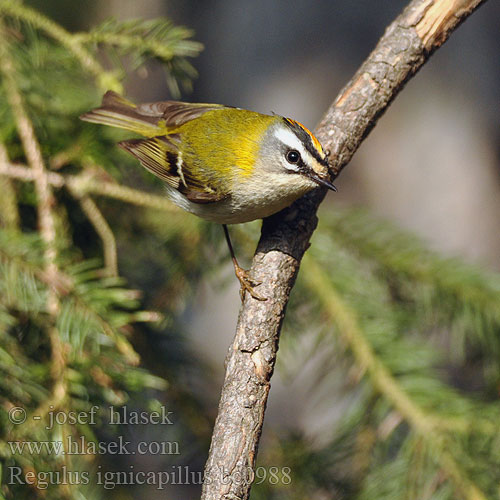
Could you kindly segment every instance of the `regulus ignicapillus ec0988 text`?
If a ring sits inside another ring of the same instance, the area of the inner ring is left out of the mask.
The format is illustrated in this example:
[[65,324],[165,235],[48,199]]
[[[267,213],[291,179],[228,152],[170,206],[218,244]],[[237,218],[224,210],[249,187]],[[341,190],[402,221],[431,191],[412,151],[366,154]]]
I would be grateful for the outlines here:
[[241,223],[269,216],[288,206],[295,200],[319,185],[334,190],[328,167],[328,156],[315,136],[305,127],[296,121],[276,115],[267,115],[217,104],[198,104],[168,101],[137,105],[109,90],[104,97],[101,107],[82,115],[83,120],[130,130],[147,138],[124,141],[118,144],[140,160],[143,166],[166,183],[168,197],[178,206],[205,219],[223,224],[237,276],[244,290],[248,290],[254,298],[262,299],[253,290],[253,284],[246,273],[237,263],[230,242],[226,224]]

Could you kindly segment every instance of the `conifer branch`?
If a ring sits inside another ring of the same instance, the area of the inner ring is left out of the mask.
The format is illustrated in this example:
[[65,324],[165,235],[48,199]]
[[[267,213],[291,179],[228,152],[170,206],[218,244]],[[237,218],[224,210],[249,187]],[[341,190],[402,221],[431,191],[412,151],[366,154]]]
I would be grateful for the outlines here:
[[115,238],[113,232],[105,218],[93,200],[88,196],[82,196],[79,201],[82,209],[93,226],[102,241],[106,273],[110,276],[118,276],[117,250]]
[[[101,327],[103,331],[113,342],[118,350],[131,365],[137,365],[140,358],[126,338],[116,333],[112,325],[97,311],[88,302],[75,288],[73,279],[59,270],[56,275],[49,275],[45,270],[38,267],[26,260],[10,254],[0,247],[0,259],[16,265],[26,273],[33,275],[35,279],[48,286],[52,293],[63,296],[67,299],[73,299],[77,308],[87,315]],[[137,316],[135,321],[150,321],[154,322],[159,320],[159,314],[143,312],[142,316]],[[61,400],[55,393],[52,397],[56,400]]]
[[[223,498],[248,499],[252,481],[243,480],[254,467],[276,356],[281,328],[286,306],[303,256],[316,225],[316,211],[325,195],[325,190],[317,189],[281,213],[264,220],[261,237],[250,272],[253,279],[260,282],[259,293],[266,297],[267,301],[256,301],[247,296],[240,311],[235,337],[226,359],[226,373],[204,476],[202,500],[219,500]],[[455,28],[469,16],[484,0],[412,0],[404,11],[388,28],[375,49],[329,109],[316,130],[316,135],[326,149],[330,150],[331,170],[338,175],[381,116],[409,79],[423,66],[432,52],[441,46]],[[482,499],[483,495],[471,486],[465,485],[469,498]]]
[[[122,354],[129,364],[134,366],[139,364],[140,358],[138,354],[128,340],[122,335],[118,334],[109,322],[100,314],[92,308],[82,296],[73,291],[72,295],[75,300],[76,306],[98,323],[104,332],[114,343],[118,351]],[[158,318],[155,317],[150,319],[155,322]]]
[[[388,224],[360,211],[351,211],[350,213],[342,212],[330,218],[330,228],[345,245],[354,249],[365,258],[377,262],[384,271],[399,275],[410,281],[429,285],[441,291],[444,295],[455,298],[457,302],[463,305],[473,304],[482,310],[484,315],[500,319],[500,280],[495,276],[486,276],[471,265],[464,264],[455,259],[441,257],[429,250],[414,236],[393,228]],[[418,266],[414,265],[416,261],[420,262]]]
[[[159,210],[173,214],[182,214],[179,208],[169,201],[167,197],[148,193],[125,186],[106,181],[99,180],[90,176],[88,173],[77,175],[64,175],[54,172],[47,172],[48,181],[53,187],[58,188],[67,187],[77,198],[89,194],[93,194],[114,199],[135,205]],[[9,163],[3,165],[0,161],[0,175],[4,175],[9,177],[27,182],[31,182],[35,180],[35,175],[29,168],[23,165]]]
[[[10,44],[5,36],[3,26],[0,21],[0,71],[8,102],[11,108],[25,154],[34,176],[34,181],[38,199],[38,219],[41,237],[45,244],[45,272],[51,278],[58,275],[56,243],[55,221],[52,210],[55,203],[41,151],[33,126],[24,107],[23,99],[16,82],[16,70],[9,52]],[[51,372],[54,383],[53,391],[56,399],[63,399],[66,391],[66,383],[64,375],[65,366],[64,346],[56,329],[53,325],[49,330],[49,337],[52,353],[52,359]],[[48,294],[47,301],[48,312],[55,324],[60,305],[57,296],[52,289]]]
[[322,305],[326,311],[331,322],[337,325],[339,333],[345,340],[354,355],[358,365],[362,370],[367,372],[373,385],[394,407],[404,419],[423,440],[427,442],[428,446],[436,449],[443,471],[454,483],[467,500],[486,500],[486,496],[458,464],[449,449],[448,437],[444,432],[442,419],[429,414],[414,402],[388,370],[378,359],[357,322],[356,315],[342,299],[317,263],[306,257],[303,261],[303,275],[308,287],[319,298]]
[[25,6],[18,2],[14,2],[9,0],[4,0],[0,2],[0,14],[7,16],[14,17],[31,24],[51,37],[65,47],[73,54],[83,67],[93,75],[97,82],[100,88],[104,91],[111,89],[122,94],[123,88],[121,84],[114,74],[105,70],[87,49],[86,49],[78,38],[67,31],[58,24],[48,18],[38,11]]
[[[10,151],[29,165],[13,165],[5,148],[0,143],[0,182],[4,188],[0,201],[1,214],[0,249],[0,338],[0,419],[3,423],[0,448],[3,464],[16,465],[25,472],[58,471],[64,463],[68,470],[83,467],[65,451],[69,434],[97,440],[91,426],[63,424],[50,429],[39,423],[52,410],[67,414],[82,410],[92,402],[119,404],[141,388],[165,389],[165,381],[138,367],[139,357],[127,338],[135,322],[159,322],[161,314],[140,310],[138,291],[125,289],[117,276],[116,242],[110,227],[90,195],[100,195],[173,214],[179,212],[166,198],[123,187],[97,175],[90,169],[74,177],[50,171],[45,166],[86,165],[78,154],[79,141],[71,136],[83,92],[88,92],[89,78],[94,77],[101,88],[122,91],[117,77],[121,72],[117,64],[109,73],[97,62],[95,39],[83,41],[17,0],[0,0],[0,114],[7,118],[2,127]],[[131,56],[137,64],[150,57],[172,59],[166,68],[177,78],[189,80],[191,67],[183,57],[199,47],[193,42],[182,38],[189,30],[176,28],[162,20],[153,36],[164,36],[170,44],[163,46],[158,38],[140,46],[141,37],[114,39],[115,45],[109,52]],[[64,192],[58,207],[53,192],[62,188],[77,200],[103,241],[107,276],[91,261],[84,260],[81,253],[72,249],[65,230],[76,223],[64,209],[75,206]],[[70,498],[87,494],[77,484],[48,480],[48,493],[34,482],[2,484],[2,492],[13,497],[37,494]],[[2,442],[8,440],[46,439],[51,442],[62,437],[62,453],[15,453]],[[27,425],[17,426],[8,421],[7,412],[17,404],[26,409]],[[26,189],[13,179],[34,183],[35,201],[30,186]],[[42,157],[42,152],[63,151],[51,160]],[[38,230],[33,222],[31,205],[38,210]],[[92,144],[93,137],[84,130],[80,137]],[[97,146],[96,153],[107,159],[110,154]],[[20,222],[18,202],[24,231],[15,231]],[[13,185],[20,191],[18,201]],[[24,227],[33,228],[28,235]]]
[[53,269],[55,265],[56,254],[55,245],[55,224],[52,212],[52,206],[54,202],[50,185],[46,174],[46,170],[39,145],[31,122],[24,107],[23,100],[15,79],[16,71],[9,53],[9,43],[3,32],[3,26],[0,25],[0,70],[8,102],[11,107],[18,131],[28,163],[32,171],[39,202],[38,207],[38,218],[41,236],[47,246],[46,251],[46,258],[48,269]]
[[[0,218],[7,228],[15,229],[19,228],[20,221],[16,195],[11,179],[6,176],[0,176],[0,191],[2,195],[0,198],[0,206],[2,207],[0,211]],[[7,150],[4,145],[0,142],[0,168],[9,165],[9,160]]]
[[110,21],[89,32],[77,33],[73,35],[80,43],[91,43],[111,45],[124,49],[128,52],[136,51],[142,54],[148,53],[165,61],[169,61],[175,57],[194,57],[203,49],[203,44],[187,39],[193,34],[191,30],[179,26],[175,28],[168,19],[155,19],[146,21],[139,20],[122,22]]

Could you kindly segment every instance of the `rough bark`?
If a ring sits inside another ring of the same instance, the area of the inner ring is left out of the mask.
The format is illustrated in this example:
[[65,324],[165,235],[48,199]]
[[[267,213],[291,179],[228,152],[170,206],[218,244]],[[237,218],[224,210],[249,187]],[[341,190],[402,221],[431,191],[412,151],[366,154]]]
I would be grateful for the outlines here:
[[[254,279],[262,282],[257,291],[268,299],[264,302],[255,300],[247,295],[239,314],[235,337],[226,359],[226,373],[206,467],[202,496],[202,500],[243,500],[248,498],[271,379],[275,364],[280,332],[289,296],[297,275],[302,257],[317,223],[316,212],[325,195],[325,190],[318,189],[298,201],[290,207],[263,222],[262,234],[252,265],[251,274]],[[486,0],[414,0],[388,28],[375,49],[330,107],[315,132],[325,148],[330,150],[331,168],[334,177],[340,173],[379,118],[406,83],[422,66],[433,52],[445,42],[453,30]]]

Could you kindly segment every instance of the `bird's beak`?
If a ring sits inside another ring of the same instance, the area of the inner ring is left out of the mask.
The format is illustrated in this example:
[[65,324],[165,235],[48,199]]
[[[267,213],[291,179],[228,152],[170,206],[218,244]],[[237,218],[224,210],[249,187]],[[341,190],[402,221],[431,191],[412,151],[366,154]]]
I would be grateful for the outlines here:
[[311,173],[309,177],[320,186],[324,186],[333,191],[337,192],[337,188],[332,184],[330,180],[324,178],[315,173]]

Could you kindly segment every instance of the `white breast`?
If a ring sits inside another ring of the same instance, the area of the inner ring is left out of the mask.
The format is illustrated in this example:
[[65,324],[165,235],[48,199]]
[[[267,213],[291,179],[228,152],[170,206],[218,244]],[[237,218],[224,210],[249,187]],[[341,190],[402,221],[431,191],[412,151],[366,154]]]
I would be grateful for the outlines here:
[[229,197],[218,202],[203,204],[193,203],[172,187],[167,186],[167,196],[178,206],[204,219],[223,224],[231,224],[247,222],[269,216],[292,204],[298,198],[317,186],[314,182],[302,176],[284,173],[267,173],[265,181],[255,176],[245,179],[244,185],[233,186],[233,194]]

